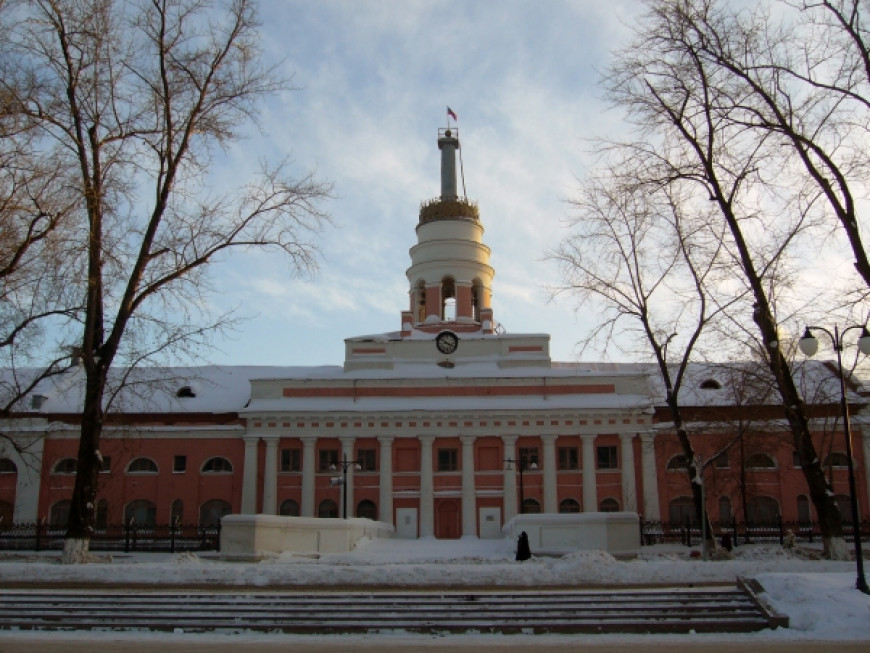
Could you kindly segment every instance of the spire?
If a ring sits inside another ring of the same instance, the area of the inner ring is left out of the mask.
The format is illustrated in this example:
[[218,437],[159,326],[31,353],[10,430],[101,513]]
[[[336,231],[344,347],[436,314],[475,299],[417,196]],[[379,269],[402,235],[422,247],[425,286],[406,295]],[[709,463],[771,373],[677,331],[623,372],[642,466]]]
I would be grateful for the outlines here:
[[438,146],[441,151],[441,201],[457,200],[456,152],[459,143],[452,130],[448,128],[441,133],[438,140]]

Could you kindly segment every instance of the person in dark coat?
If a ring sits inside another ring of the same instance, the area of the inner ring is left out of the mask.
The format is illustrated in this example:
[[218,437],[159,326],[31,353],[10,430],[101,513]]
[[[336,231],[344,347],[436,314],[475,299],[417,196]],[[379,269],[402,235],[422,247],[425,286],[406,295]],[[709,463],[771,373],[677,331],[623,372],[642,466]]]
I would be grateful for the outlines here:
[[524,530],[518,538],[518,545],[516,555],[516,561],[523,561],[527,560],[531,557],[531,553],[527,534]]

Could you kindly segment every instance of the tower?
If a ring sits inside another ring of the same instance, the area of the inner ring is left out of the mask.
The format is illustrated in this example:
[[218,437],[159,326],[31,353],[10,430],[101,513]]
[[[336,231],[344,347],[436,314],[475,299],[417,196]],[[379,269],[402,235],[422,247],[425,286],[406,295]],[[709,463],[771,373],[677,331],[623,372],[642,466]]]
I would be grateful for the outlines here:
[[417,243],[410,249],[411,265],[406,272],[409,285],[410,308],[402,313],[402,337],[411,336],[413,332],[436,333],[446,329],[463,334],[477,333],[490,334],[495,330],[491,305],[491,287],[494,271],[489,264],[490,250],[482,241],[484,229],[479,219],[478,207],[457,192],[456,155],[459,148],[458,129],[439,129],[438,146],[441,152],[441,195],[422,204],[416,229]]
[[392,332],[346,338],[344,371],[396,370],[404,366],[436,365],[444,372],[473,365],[489,364],[501,369],[520,367],[550,367],[549,335],[508,333],[494,321],[491,303],[491,286],[495,271],[490,265],[490,249],[482,242],[483,232],[477,205],[470,201],[458,192],[456,158],[460,145],[456,129],[439,129],[438,147],[441,153],[441,192],[439,197],[421,203],[416,229],[417,243],[409,250],[411,265],[407,269],[409,307],[401,312],[401,330]]

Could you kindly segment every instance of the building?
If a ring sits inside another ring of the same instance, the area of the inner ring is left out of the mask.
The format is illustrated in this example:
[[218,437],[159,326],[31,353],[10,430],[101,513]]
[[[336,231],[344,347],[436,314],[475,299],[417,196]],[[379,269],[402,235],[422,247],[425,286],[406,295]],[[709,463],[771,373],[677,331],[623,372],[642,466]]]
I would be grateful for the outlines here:
[[[347,338],[343,366],[150,368],[136,370],[106,423],[101,449],[105,462],[97,509],[99,523],[213,523],[229,512],[335,517],[347,514],[394,523],[398,537],[500,537],[503,525],[519,512],[634,511],[648,520],[678,520],[692,511],[686,468],[653,369],[643,364],[558,363],[550,360],[548,334],[508,334],[499,329],[491,301],[493,276],[478,207],[456,192],[457,133],[440,131],[441,196],[421,205],[408,275],[408,298],[397,332]],[[698,453],[712,461],[704,477],[712,519],[810,521],[813,517],[800,468],[796,466],[780,407],[763,392],[747,403],[736,400],[733,389],[743,384],[733,367],[696,366],[682,400],[696,431]],[[84,374],[76,365],[40,385],[2,426],[19,448],[0,441],[0,523],[34,521],[65,522],[74,480]],[[828,392],[816,408],[819,450],[825,453],[835,495],[848,502],[843,443],[834,370],[824,363],[803,364],[801,378],[808,388]],[[854,388],[849,397],[855,412],[855,451],[862,515],[868,516],[870,430],[862,428],[865,398]]]

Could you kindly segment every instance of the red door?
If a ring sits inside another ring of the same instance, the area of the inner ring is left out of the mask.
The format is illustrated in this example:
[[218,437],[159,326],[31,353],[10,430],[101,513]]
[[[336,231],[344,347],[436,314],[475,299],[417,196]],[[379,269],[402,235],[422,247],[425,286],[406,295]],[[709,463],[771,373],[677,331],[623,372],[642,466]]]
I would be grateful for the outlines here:
[[459,502],[454,500],[440,500],[436,506],[436,513],[435,536],[440,539],[458,539],[461,534],[460,507]]

